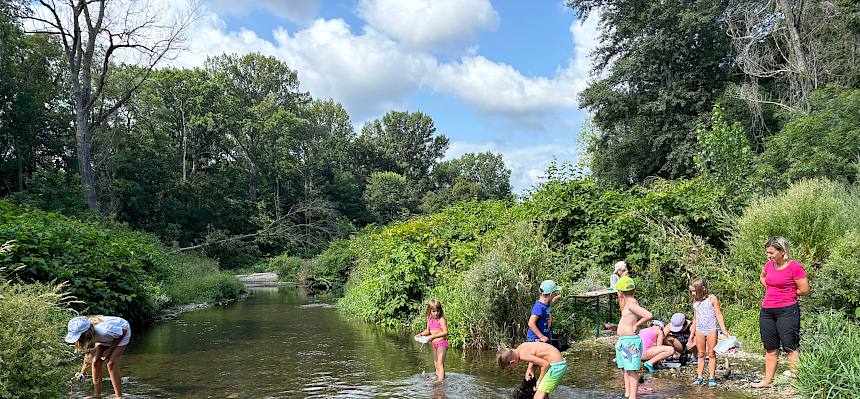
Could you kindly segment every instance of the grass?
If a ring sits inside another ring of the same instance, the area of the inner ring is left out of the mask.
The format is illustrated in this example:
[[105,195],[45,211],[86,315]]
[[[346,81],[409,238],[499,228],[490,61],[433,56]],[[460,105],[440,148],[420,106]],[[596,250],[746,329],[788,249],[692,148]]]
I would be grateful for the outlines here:
[[168,261],[167,277],[163,284],[163,292],[166,297],[165,304],[169,306],[179,306],[189,304],[214,302],[238,298],[245,290],[244,286],[238,281],[232,273],[221,271],[217,263],[213,260],[196,254],[186,253],[171,255]]

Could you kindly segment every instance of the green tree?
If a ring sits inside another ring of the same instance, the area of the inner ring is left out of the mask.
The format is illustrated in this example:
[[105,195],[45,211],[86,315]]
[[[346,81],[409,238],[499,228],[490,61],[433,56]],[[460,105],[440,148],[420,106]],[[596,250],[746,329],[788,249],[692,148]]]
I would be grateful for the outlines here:
[[458,158],[442,162],[434,166],[430,177],[433,191],[427,193],[422,200],[422,209],[426,212],[432,212],[457,201],[475,198],[480,200],[489,199],[511,199],[510,170],[505,167],[501,154],[486,153],[467,153]]
[[393,111],[384,115],[382,119],[375,120],[365,124],[358,139],[364,149],[367,163],[373,171],[391,171],[402,175],[413,184],[422,192],[426,190],[429,184],[428,177],[431,169],[438,160],[442,158],[448,146],[449,139],[443,135],[435,135],[436,129],[432,118],[428,115],[418,112],[413,113]]
[[712,177],[731,190],[739,189],[748,182],[748,177],[752,176],[754,161],[754,154],[751,150],[743,126],[738,122],[728,123],[723,115],[723,109],[718,105],[714,105],[709,124],[701,123],[696,128],[696,137],[700,152],[693,158],[700,173]]
[[825,177],[831,180],[852,183],[860,179],[860,89],[843,90],[832,88],[813,93],[810,99],[811,112],[798,114],[786,124],[780,132],[766,140],[765,150],[760,157],[760,173],[763,180],[773,186],[782,187],[806,178]]
[[369,180],[363,195],[364,202],[377,223],[385,224],[408,217],[415,205],[413,189],[405,177],[393,172],[374,172]]
[[594,53],[594,73],[597,77],[581,94],[581,105],[591,111],[597,132],[588,147],[591,157],[591,170],[599,180],[620,184],[640,183],[650,176],[673,177],[692,175],[695,150],[694,126],[699,115],[707,113],[732,79],[731,46],[722,17],[726,10],[727,0],[714,1],[702,0],[671,2],[600,0],[568,0],[567,5],[575,9],[581,19],[600,14],[601,43]]

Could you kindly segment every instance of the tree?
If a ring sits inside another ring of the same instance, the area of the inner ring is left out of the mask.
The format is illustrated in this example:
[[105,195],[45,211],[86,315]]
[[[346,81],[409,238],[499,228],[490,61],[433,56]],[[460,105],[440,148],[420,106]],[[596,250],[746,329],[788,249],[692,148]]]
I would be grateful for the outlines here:
[[375,172],[371,176],[365,190],[363,197],[368,209],[375,218],[375,221],[381,224],[386,224],[396,220],[401,220],[409,215],[415,205],[414,202],[415,195],[412,188],[406,178],[399,174],[392,172]]
[[365,124],[358,139],[360,145],[363,145],[368,155],[367,161],[373,171],[391,171],[402,175],[413,184],[422,192],[426,190],[429,184],[428,176],[432,167],[444,154],[448,146],[449,139],[443,135],[435,135],[436,129],[431,117],[420,112],[413,113],[393,111],[384,115],[381,120],[375,120]]
[[[130,99],[133,94],[146,80],[157,64],[180,49],[186,31],[197,16],[197,8],[193,3],[182,13],[171,19],[168,11],[157,7],[152,3],[129,0],[65,0],[59,3],[52,0],[41,0],[23,17],[32,21],[35,27],[30,33],[43,33],[58,37],[64,52],[75,115],[76,142],[79,174],[86,193],[87,206],[94,211],[99,211],[93,168],[92,147],[94,131]],[[104,101],[104,90],[117,61],[139,65],[138,74],[132,77],[122,94],[109,103]]]
[[567,5],[575,9],[580,18],[587,18],[598,12],[601,23],[601,43],[592,55],[594,59],[593,73],[596,77],[580,95],[582,106],[590,110],[597,133],[589,144],[592,173],[601,180],[619,184],[637,184],[652,176],[673,178],[692,174],[695,145],[694,129],[697,118],[708,111],[732,79],[731,42],[725,34],[725,25],[722,19],[728,0],[711,1],[707,0],[660,2],[644,0],[625,1],[613,0],[568,0]]
[[829,85],[834,85],[845,88],[854,87],[860,82],[860,70],[857,66],[860,50],[857,43],[860,38],[860,26],[857,21],[860,10],[856,1],[850,0],[820,1],[788,0],[733,0],[727,11],[728,32],[735,47],[737,63],[748,79],[735,93],[758,108],[761,104],[775,105],[791,112],[810,110],[809,98],[813,91]]
[[426,212],[433,212],[457,201],[471,199],[511,199],[510,170],[505,167],[501,154],[486,153],[467,153],[458,158],[441,162],[434,167],[431,174],[432,191],[427,193],[422,200],[422,209]]

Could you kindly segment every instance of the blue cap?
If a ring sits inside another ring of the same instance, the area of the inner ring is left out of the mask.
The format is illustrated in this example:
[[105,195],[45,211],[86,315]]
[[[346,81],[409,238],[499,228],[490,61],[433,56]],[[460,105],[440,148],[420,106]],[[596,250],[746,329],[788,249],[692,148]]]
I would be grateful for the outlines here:
[[89,329],[91,324],[88,318],[83,316],[78,316],[71,319],[68,323],[68,332],[64,339],[68,343],[74,343],[79,340],[80,335]]
[[541,294],[551,294],[561,289],[554,281],[550,280],[544,280],[540,285],[540,290]]

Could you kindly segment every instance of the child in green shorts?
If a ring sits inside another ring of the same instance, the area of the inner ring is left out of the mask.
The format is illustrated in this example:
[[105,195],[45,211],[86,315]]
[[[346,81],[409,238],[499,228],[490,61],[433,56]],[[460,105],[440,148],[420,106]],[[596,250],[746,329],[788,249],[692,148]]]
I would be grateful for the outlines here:
[[537,399],[542,399],[555,390],[561,379],[565,374],[567,365],[566,361],[559,351],[552,345],[541,342],[527,342],[520,345],[515,349],[504,348],[497,351],[497,362],[500,367],[505,368],[511,366],[515,366],[521,361],[530,362],[524,377],[528,380],[535,377],[531,365],[539,365],[541,369],[534,398]]
[[616,284],[616,288],[619,293],[618,298],[621,314],[621,318],[618,324],[617,332],[619,339],[616,345],[616,362],[618,368],[623,370],[625,386],[625,396],[629,399],[636,399],[639,380],[636,374],[641,367],[642,350],[643,346],[641,339],[637,333],[638,327],[653,318],[652,314],[640,306],[635,298],[635,283],[632,278],[625,276],[620,278]]

